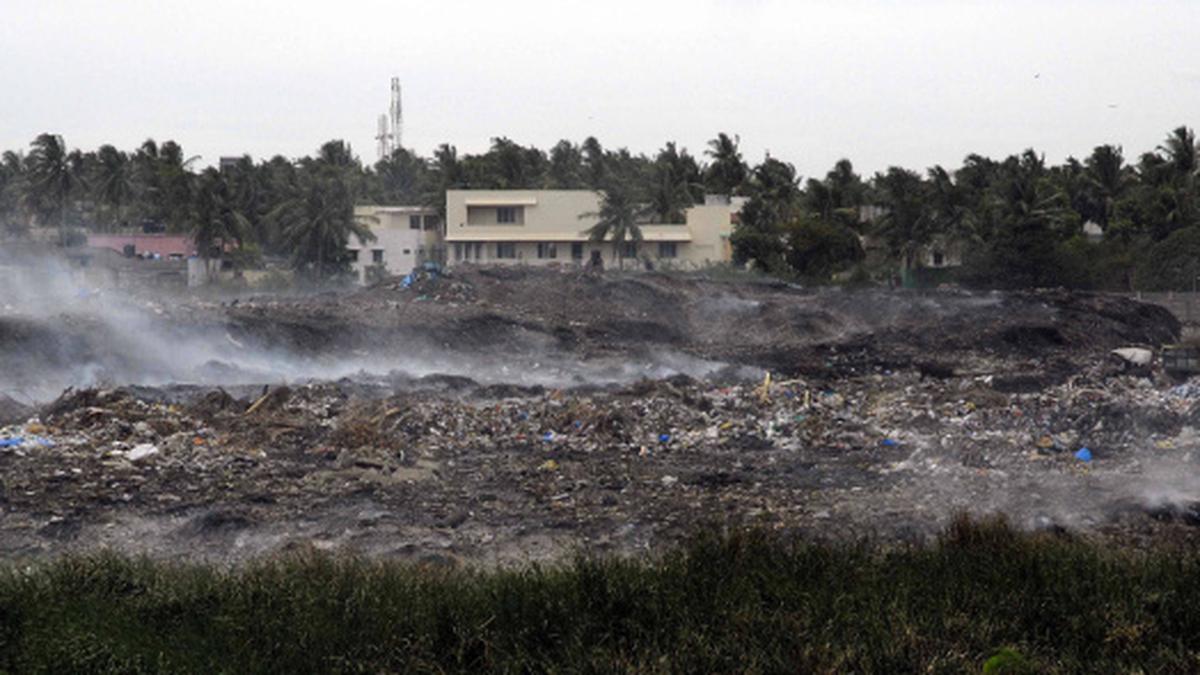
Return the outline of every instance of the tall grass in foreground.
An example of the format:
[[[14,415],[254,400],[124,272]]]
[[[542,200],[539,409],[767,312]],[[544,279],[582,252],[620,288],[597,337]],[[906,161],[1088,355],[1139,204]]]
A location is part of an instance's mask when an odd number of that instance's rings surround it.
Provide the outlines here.
[[[704,536],[653,560],[579,559],[559,565],[500,571],[435,570],[406,564],[310,554],[272,559],[230,570],[167,564],[103,554],[71,558],[0,572],[0,672],[480,672],[982,672],[989,658],[988,672],[1200,672],[1200,553],[1114,551],[1077,541],[1016,533],[1003,523],[959,521],[933,546],[914,548],[840,547],[785,540],[763,533]]]

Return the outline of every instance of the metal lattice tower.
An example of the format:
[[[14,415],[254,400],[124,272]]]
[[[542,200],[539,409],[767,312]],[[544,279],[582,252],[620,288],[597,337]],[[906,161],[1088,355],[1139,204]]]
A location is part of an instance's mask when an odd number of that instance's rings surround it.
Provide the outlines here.
[[[399,78],[394,76],[391,80],[391,103],[390,108],[391,134],[391,152],[402,146],[403,117],[402,110],[401,87]]]
[[[390,145],[390,135],[388,127],[388,115],[379,115],[378,122],[377,133],[375,137],[377,141],[377,147],[378,159],[383,160],[390,156],[391,152]]]
[[[388,114],[379,116],[376,138],[378,155],[381,160],[389,158],[397,148],[402,147],[402,129],[403,123],[400,79],[394,76],[391,80],[391,100]]]

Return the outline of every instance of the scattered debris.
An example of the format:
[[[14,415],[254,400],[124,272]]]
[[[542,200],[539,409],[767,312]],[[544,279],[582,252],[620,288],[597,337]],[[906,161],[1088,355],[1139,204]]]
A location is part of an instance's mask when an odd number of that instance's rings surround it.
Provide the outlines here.
[[[1063,522],[1118,537],[1144,537],[1147,527],[1174,527],[1187,518],[1158,519],[1113,504],[1136,503],[1160,462],[1189,466],[1200,456],[1200,382],[1168,381],[1153,367],[1131,369],[1107,355],[1130,345],[1178,341],[1180,324],[1164,311],[1123,298],[1056,291],[1013,294],[809,292],[782,285],[720,282],[682,276],[597,276],[548,271],[482,269],[388,280],[352,295],[246,299],[235,305],[163,310],[170,325],[216,325],[222,349],[231,349],[227,334],[249,351],[267,345],[305,365],[350,353],[366,362],[420,362],[421,372],[354,372],[336,379],[266,376],[220,364],[204,369],[218,384],[79,386],[38,409],[24,408],[0,423],[0,555],[34,555],[99,544],[170,554],[251,555],[294,545],[342,547],[384,555],[501,559],[548,557],[582,544],[619,551],[644,550],[692,532],[697,523],[753,524],[838,538],[929,536],[959,510],[1006,511],[1014,521],[1052,528]],[[0,365],[47,364],[102,352],[93,323],[66,321],[54,350],[38,351],[47,333],[0,321]],[[1200,503],[1200,485],[1172,484],[1167,504]],[[122,354],[103,364],[109,372],[132,357]],[[54,517],[78,526],[46,529]]]

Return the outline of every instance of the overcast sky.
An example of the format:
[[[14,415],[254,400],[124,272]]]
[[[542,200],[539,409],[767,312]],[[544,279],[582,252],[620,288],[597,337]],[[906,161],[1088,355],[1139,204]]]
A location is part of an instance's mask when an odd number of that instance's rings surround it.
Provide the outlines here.
[[[650,153],[671,139],[698,155],[718,130],[739,134],[747,160],[758,162],[765,151],[794,164],[805,177],[824,173],[842,156],[867,173],[895,164],[919,169],[938,163],[956,167],[970,151],[999,157],[1033,146],[1055,162],[1103,143],[1122,144],[1130,158],[1157,145],[1173,127],[1200,125],[1200,1],[994,2],[906,0],[813,3],[763,0],[475,2],[204,0],[0,0],[0,149],[24,148],[41,131],[61,133],[70,145],[90,149],[108,141],[128,150],[149,137],[175,140],[209,164],[228,154],[301,156],[332,138],[345,138],[365,161],[374,162],[376,117],[387,110],[390,76],[400,76],[404,89],[404,145],[427,155],[438,143],[451,142],[463,153],[484,150],[495,135],[547,148],[559,139],[596,135],[605,146]]]

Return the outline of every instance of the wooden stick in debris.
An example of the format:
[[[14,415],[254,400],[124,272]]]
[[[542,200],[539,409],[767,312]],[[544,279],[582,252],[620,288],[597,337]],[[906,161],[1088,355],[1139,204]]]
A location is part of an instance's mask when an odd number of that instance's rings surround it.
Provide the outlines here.
[[[248,416],[255,412],[263,405],[270,395],[271,391],[267,391],[246,410],[243,415]]]

